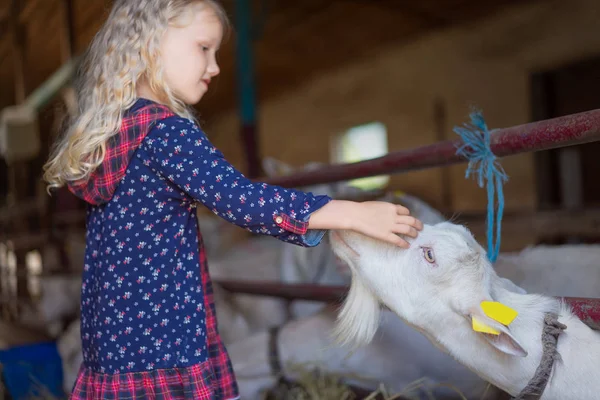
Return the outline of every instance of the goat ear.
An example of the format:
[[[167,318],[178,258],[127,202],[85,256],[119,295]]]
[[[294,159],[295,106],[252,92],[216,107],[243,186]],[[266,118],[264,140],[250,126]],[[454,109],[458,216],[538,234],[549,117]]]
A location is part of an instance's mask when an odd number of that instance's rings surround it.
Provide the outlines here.
[[[506,326],[486,316],[484,312],[479,307],[470,314],[471,320],[483,328],[482,331],[477,332],[493,346],[500,351],[506,354],[521,357],[525,357],[529,354],[527,352]]]
[[[357,347],[361,345],[370,343],[378,327],[380,315],[380,305],[378,300],[354,272],[353,274],[349,291],[337,319],[335,328],[333,330],[333,337],[338,344],[345,345],[353,345],[353,347]]]
[[[502,332],[498,335],[490,334],[486,333],[482,333],[485,339],[498,350],[506,354],[521,357],[527,357],[528,353],[514,337],[508,332]]]

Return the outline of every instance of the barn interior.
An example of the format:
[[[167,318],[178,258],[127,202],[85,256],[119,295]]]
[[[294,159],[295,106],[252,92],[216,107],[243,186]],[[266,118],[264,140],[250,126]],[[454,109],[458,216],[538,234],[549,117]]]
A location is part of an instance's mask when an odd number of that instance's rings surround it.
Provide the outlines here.
[[[359,162],[459,138],[454,128],[468,122],[473,107],[481,110],[490,129],[511,127],[600,109],[600,37],[597,33],[600,5],[596,0],[488,0],[423,0],[416,2],[386,0],[221,0],[234,28],[218,54],[220,73],[195,109],[208,137],[234,167],[253,180],[264,181],[314,168]],[[52,145],[60,134],[61,120],[77,106],[71,80],[83,53],[111,10],[112,0],[0,0],[0,200],[0,358],[3,398],[23,398],[33,385],[27,377],[34,369],[19,364],[37,364],[38,377],[49,390],[40,398],[66,398],[82,359],[79,338],[79,299],[85,247],[86,204],[63,187],[49,195],[41,175]],[[560,292],[550,276],[526,277],[551,296],[596,297],[600,276],[596,271],[600,225],[600,190],[594,178],[600,174],[599,143],[591,142],[538,150],[534,148],[497,159],[509,178],[503,186],[504,202],[500,253],[516,256],[536,246],[562,248],[590,254],[580,272],[570,265],[572,286]],[[336,196],[372,199],[390,195],[468,226],[482,245],[486,247],[488,192],[465,174],[466,162],[342,181],[347,192],[322,184],[307,188]],[[253,235],[214,216],[207,207],[198,207],[198,215],[215,281],[281,281],[280,269],[289,245]],[[226,304],[259,304],[258,295],[240,294]],[[362,389],[372,393],[384,379],[376,374]],[[317,258],[302,252],[303,262],[319,264]],[[231,342],[244,340],[246,333],[227,336]],[[342,398],[339,392],[328,397],[296,397],[309,399]],[[341,282],[296,281],[292,283],[336,284]],[[374,364],[363,371],[380,370]]]

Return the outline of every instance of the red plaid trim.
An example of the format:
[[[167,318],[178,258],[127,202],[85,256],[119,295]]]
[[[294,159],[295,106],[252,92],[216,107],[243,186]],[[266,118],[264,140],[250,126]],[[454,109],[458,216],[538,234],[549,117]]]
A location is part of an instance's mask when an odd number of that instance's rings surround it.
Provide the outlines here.
[[[219,334],[218,329],[212,282],[210,277],[205,249],[200,231],[198,226],[199,255],[206,314],[207,344],[209,361],[214,373],[213,390],[223,399],[239,398],[239,391],[234,372],[229,356]]]
[[[120,374],[103,374],[94,372],[82,366],[70,397],[71,400],[109,400],[124,399],[129,400],[140,399],[171,400],[186,400],[190,399],[201,400],[226,400],[231,398],[219,397],[214,390],[214,378],[209,363],[204,363],[186,368],[163,369],[141,372],[136,372]]]
[[[108,140],[104,161],[90,176],[86,181],[78,181],[69,185],[69,190],[77,196],[94,205],[102,204],[110,200],[126,171],[131,158],[156,121],[175,115],[167,107],[157,104],[151,104],[140,109],[123,118],[119,132]]]
[[[306,234],[308,227],[308,223],[297,220],[292,218],[289,215],[282,213],[278,214],[274,214],[273,218],[276,224],[283,229],[287,231],[291,232],[295,234],[302,235]]]

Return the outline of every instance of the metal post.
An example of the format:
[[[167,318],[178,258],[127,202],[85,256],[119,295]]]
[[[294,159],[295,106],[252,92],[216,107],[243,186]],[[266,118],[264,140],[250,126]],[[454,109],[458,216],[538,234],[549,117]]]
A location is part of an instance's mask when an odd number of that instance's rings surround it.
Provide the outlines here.
[[[237,69],[239,94],[240,101],[239,105],[241,124],[241,138],[246,152],[247,168],[247,175],[251,178],[257,178],[261,173],[259,151],[258,131],[256,117],[256,101],[251,30],[251,12],[248,0],[236,0],[235,5],[237,29],[237,39],[236,43],[237,59],[236,65]]]

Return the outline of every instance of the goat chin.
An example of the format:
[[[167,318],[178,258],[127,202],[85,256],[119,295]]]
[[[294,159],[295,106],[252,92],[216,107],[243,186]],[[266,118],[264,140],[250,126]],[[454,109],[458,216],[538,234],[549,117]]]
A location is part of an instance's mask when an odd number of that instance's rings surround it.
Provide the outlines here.
[[[365,284],[359,279],[353,278],[346,299],[338,316],[336,325],[333,331],[333,336],[338,344],[348,346],[352,346],[355,350],[358,346],[370,343],[377,329],[380,316],[380,306],[379,302],[372,294]]]

